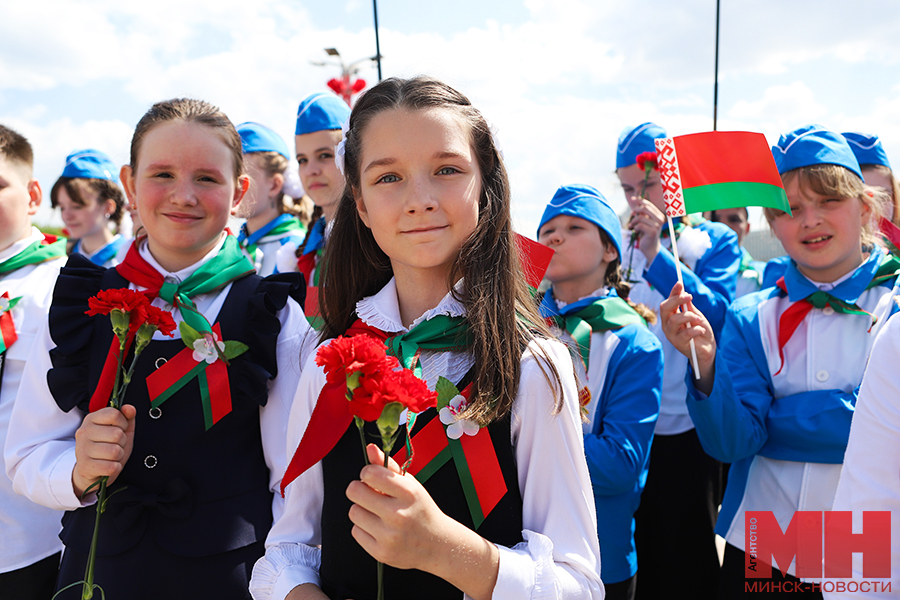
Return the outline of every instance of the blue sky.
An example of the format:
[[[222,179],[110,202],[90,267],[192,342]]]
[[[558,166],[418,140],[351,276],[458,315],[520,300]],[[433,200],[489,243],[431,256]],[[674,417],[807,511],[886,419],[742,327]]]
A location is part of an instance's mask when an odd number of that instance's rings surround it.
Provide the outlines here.
[[[621,0],[456,0],[446,3],[380,0],[378,9],[384,76],[430,74],[444,79],[467,94],[497,128],[511,175],[517,228],[531,236],[544,206],[560,184],[589,183],[599,188],[617,207],[625,207],[613,170],[616,138],[624,127],[652,119],[674,135],[712,129],[715,0],[625,2]],[[0,22],[0,121],[28,135],[36,149],[36,174],[47,192],[61,172],[65,156],[74,149],[96,146],[124,164],[134,124],[153,101],[176,96],[198,96],[221,106],[236,124],[250,119],[270,125],[290,142],[298,100],[338,74],[337,68],[313,66],[310,61],[325,59],[324,47],[337,47],[348,62],[375,54],[371,1],[365,0],[299,1],[275,0],[159,0],[151,5],[103,0],[6,2]],[[719,129],[761,131],[774,143],[779,133],[814,121],[839,131],[854,130],[880,134],[889,156],[900,165],[900,13],[893,0],[870,0],[854,3],[820,0],[722,2],[719,108]],[[378,79],[373,67],[359,73],[370,83]],[[45,222],[53,217],[45,208],[38,217]]]

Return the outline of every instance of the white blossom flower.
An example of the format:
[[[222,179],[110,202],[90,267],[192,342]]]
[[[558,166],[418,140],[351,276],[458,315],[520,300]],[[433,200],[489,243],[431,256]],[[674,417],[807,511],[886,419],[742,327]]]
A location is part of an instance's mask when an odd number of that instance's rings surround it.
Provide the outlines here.
[[[194,361],[199,362],[205,361],[209,364],[213,364],[219,357],[219,351],[224,352],[225,348],[224,342],[219,341],[215,333],[206,333],[203,337],[194,341],[192,357]]]
[[[472,436],[476,435],[480,429],[479,424],[474,421],[462,418],[461,415],[468,406],[466,399],[462,395],[458,395],[450,400],[449,405],[442,408],[439,412],[439,416],[441,423],[448,426],[446,430],[447,436],[452,439],[458,439],[464,434]]]

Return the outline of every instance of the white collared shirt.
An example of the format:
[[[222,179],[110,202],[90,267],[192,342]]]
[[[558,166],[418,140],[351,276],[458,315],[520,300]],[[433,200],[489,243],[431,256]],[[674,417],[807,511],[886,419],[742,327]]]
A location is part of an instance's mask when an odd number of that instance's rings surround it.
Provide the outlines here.
[[[49,391],[46,374],[52,366],[48,352],[56,346],[50,336],[48,325],[45,318],[34,340],[18,394],[29,401],[17,404],[12,416],[11,434],[8,438],[4,453],[7,473],[13,481],[14,489],[37,503],[56,509],[73,510],[96,501],[93,494],[82,500],[74,493],[71,479],[75,461],[75,433],[85,416],[80,410],[62,412]],[[273,515],[277,518],[281,511],[280,479],[287,466],[285,442],[290,403],[298,382],[302,365],[315,345],[316,334],[309,326],[300,306],[291,298],[278,314],[281,329],[276,348],[278,376],[269,383],[268,403],[260,409],[260,424],[264,454],[270,471],[270,489],[274,492]],[[213,324],[231,288],[229,283],[219,291],[193,297],[199,311]],[[219,243],[201,260],[187,268],[174,273],[165,271],[148,251],[145,244],[139,249],[143,257],[165,277],[182,281],[215,256],[225,239],[224,235]],[[170,309],[162,299],[157,298],[151,303],[166,310]],[[179,310],[173,310],[173,317],[177,325],[182,320]],[[167,339],[157,332],[153,339]],[[142,289],[131,283],[130,289]],[[179,336],[177,327],[174,334],[176,340]]]
[[[523,541],[512,548],[500,547],[499,576],[492,596],[496,600],[532,598],[603,599],[593,493],[584,456],[582,426],[572,363],[567,349],[556,341],[539,343],[555,365],[562,382],[564,406],[560,414],[553,415],[554,396],[533,353],[538,345],[533,342],[523,355],[519,389],[511,413],[511,434],[523,507]],[[295,587],[304,583],[318,583],[320,521],[324,487],[321,462],[312,467],[286,488],[285,513],[275,522],[266,542],[267,554],[255,564],[250,591],[257,600],[282,599]],[[308,360],[299,384],[288,424],[288,453],[297,447],[325,382],[324,370]],[[367,324],[389,332],[404,332],[393,279],[378,293],[357,303],[357,315]],[[432,390],[441,374],[454,382],[462,378],[474,362],[468,353],[422,351],[420,357],[424,379]],[[464,306],[448,294],[438,305],[414,321],[412,326],[440,314],[464,316]]]
[[[15,399],[23,374],[28,353],[34,342],[39,329],[46,322],[54,285],[60,269],[66,262],[65,256],[40,263],[25,266],[0,276],[0,295],[8,293],[10,299],[22,297],[11,312],[18,339],[6,352],[0,391],[0,448],[5,444]],[[12,480],[0,474],[0,529],[4,538],[0,548],[0,574],[28,566],[62,550],[62,544],[58,537],[61,513],[34,503],[13,491]],[[43,240],[43,234],[33,227],[30,235],[0,252],[0,262],[14,257],[35,242]]]

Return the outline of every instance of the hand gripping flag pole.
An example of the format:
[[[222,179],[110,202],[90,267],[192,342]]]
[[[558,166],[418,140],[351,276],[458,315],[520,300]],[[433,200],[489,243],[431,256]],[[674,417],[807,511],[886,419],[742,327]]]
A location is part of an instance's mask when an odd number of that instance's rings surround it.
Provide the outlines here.
[[[655,140],[658,167],[664,192],[665,207],[678,281],[684,285],[673,222],[673,217],[683,217],[690,213],[750,206],[762,206],[774,208],[790,213],[789,204],[773,157],[764,135],[750,132],[708,132]],[[700,378],[695,344],[691,339],[690,344],[693,370],[696,378]]]

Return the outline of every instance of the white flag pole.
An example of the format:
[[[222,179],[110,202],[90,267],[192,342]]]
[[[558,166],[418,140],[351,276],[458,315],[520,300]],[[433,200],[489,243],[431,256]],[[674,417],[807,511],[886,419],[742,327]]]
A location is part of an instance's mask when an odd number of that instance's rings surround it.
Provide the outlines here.
[[[678,252],[675,232],[672,219],[667,210],[666,214],[673,254],[675,259],[678,282],[683,285],[683,280],[680,260]],[[700,375],[694,339],[690,339],[690,346],[693,371],[695,375],[695,379],[700,380]],[[683,312],[680,305],[678,310]]]

